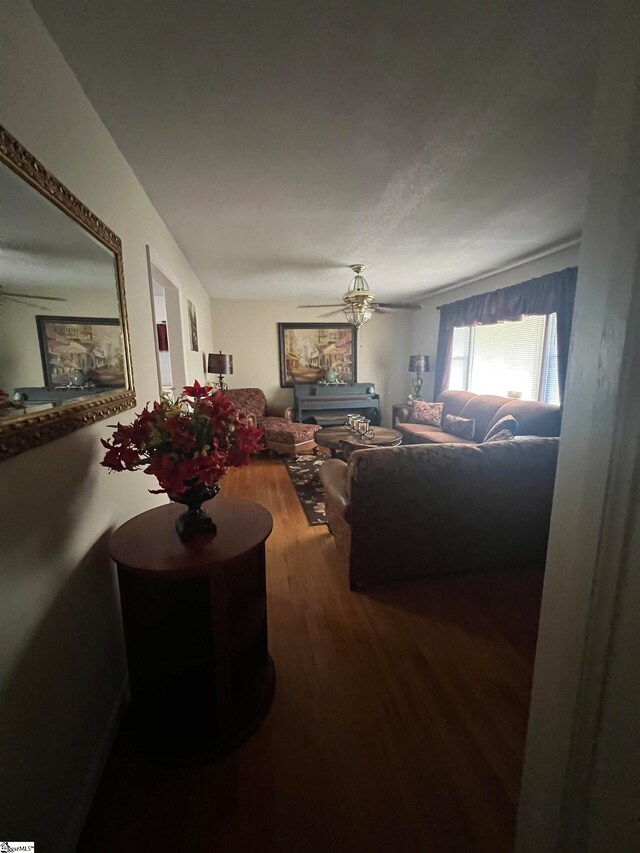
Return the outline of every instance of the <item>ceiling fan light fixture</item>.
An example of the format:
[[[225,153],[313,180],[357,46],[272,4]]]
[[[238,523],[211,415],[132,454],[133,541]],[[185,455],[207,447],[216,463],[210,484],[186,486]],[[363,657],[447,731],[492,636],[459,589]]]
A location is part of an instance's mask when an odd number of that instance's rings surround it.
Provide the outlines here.
[[[355,264],[350,267],[356,274],[349,284],[348,289],[344,296],[345,300],[355,297],[366,297],[369,301],[373,301],[375,297],[373,293],[369,290],[369,284],[361,273],[365,269],[365,265],[361,264]]]
[[[349,323],[357,328],[361,327],[365,323],[373,316],[374,311],[369,305],[369,299],[365,300],[352,300],[343,308],[343,312],[346,319]]]
[[[361,264],[355,264],[350,266],[355,274],[349,285],[348,289],[342,298],[345,305],[343,309],[344,316],[350,324],[358,328],[373,317],[374,309],[372,305],[376,296],[369,290],[368,283],[362,275],[365,266]]]
[[[423,305],[414,303],[377,303],[373,292],[369,290],[368,284],[362,273],[365,268],[364,264],[354,264],[349,266],[355,274],[342,298],[342,306],[338,304],[302,305],[301,308],[338,308],[323,317],[340,313],[340,308],[349,323],[357,328],[361,326],[371,318],[375,312],[388,313],[386,312],[403,309],[412,310],[419,310]]]

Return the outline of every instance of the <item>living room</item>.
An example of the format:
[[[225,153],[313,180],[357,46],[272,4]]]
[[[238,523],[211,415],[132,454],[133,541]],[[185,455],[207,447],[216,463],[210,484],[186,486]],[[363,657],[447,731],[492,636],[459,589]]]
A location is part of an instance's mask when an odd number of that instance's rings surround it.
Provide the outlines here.
[[[433,67],[397,45],[407,35],[386,4],[377,4],[370,18],[400,26],[390,44],[377,28],[373,60],[388,57],[372,83],[396,82],[416,68],[434,71],[431,94],[444,90],[447,70],[459,95],[473,81],[476,62],[512,113],[509,124],[497,125],[493,102],[479,97],[463,112],[455,101],[432,101],[427,134],[408,141],[400,117],[414,108],[415,90],[399,88],[387,115],[364,98],[356,137],[338,86],[342,65],[312,104],[318,120],[260,126],[265,149],[279,133],[290,142],[294,175],[278,186],[287,165],[259,162],[245,179],[221,157],[218,169],[238,191],[215,196],[206,180],[218,157],[251,136],[261,99],[253,100],[225,140],[195,132],[198,103],[171,56],[172,40],[154,42],[155,27],[173,22],[176,44],[195,54],[198,26],[210,4],[193,3],[193,21],[172,9],[113,2],[71,10],[55,0],[7,0],[0,10],[0,124],[121,239],[136,404],[49,442],[36,441],[3,461],[1,586],[0,823],[5,836],[30,838],[44,850],[161,849],[185,843],[196,849],[479,850],[637,850],[637,841],[637,641],[637,434],[638,166],[638,9],[626,0],[608,4],[526,4],[524,26],[510,5],[492,4],[468,70],[443,63],[451,43],[430,44]],[[358,330],[358,381],[373,384],[381,400],[383,425],[392,426],[392,406],[413,393],[407,359],[418,352],[431,357],[421,397],[433,400],[440,306],[576,266],[579,272],[544,589],[541,568],[461,579],[439,577],[352,593],[329,531],[308,525],[281,460],[260,456],[223,480],[222,496],[266,505],[276,522],[267,544],[269,647],[278,672],[272,709],[252,738],[220,762],[178,769],[147,761],[118,737],[127,706],[127,670],[116,572],[108,552],[108,539],[123,522],[167,503],[165,495],[149,495],[149,477],[101,469],[101,440],[160,394],[149,269],[154,265],[180,292],[185,381],[209,379],[202,356],[220,351],[234,356],[231,388],[260,387],[274,405],[292,404],[292,389],[281,387],[277,323],[325,322],[332,308],[300,308],[307,304],[339,303],[357,262],[365,263],[368,284],[381,302],[421,302],[421,310],[377,313]],[[547,43],[564,42],[566,55],[535,116],[518,106],[538,84],[518,44],[503,56],[499,48],[531,25],[527,61]],[[189,110],[194,124],[163,125],[160,98],[136,101],[136,75]],[[341,160],[345,205],[355,185],[360,202],[341,215],[338,186],[329,211],[318,201],[324,181]],[[338,49],[366,50],[363,3],[348,3],[353,28],[341,27]],[[484,15],[434,5],[433,26],[462,27],[467,40]],[[240,56],[245,18],[222,4],[232,34],[229,51]],[[328,167],[316,145],[326,124],[340,128]],[[162,77],[131,65],[162,45]],[[283,95],[260,90],[286,116],[289,90],[278,66]],[[340,9],[328,3],[319,37],[328,38]],[[364,96],[371,58],[354,80],[352,97]],[[197,319],[198,348],[190,347],[188,301]],[[241,75],[219,78],[242,98]],[[277,4],[263,13],[279,22],[291,11]],[[127,137],[115,138],[127,114],[137,115]],[[290,249],[272,247],[275,234],[290,232]],[[106,80],[98,73],[107,56],[117,67]],[[202,204],[222,210],[212,221],[202,219]],[[297,56],[298,67],[313,66],[317,53]],[[557,134],[558,158],[542,156]],[[432,212],[412,231],[413,211]],[[361,147],[385,129],[379,148]],[[288,194],[301,193],[288,220]],[[210,267],[228,242],[234,250]]]

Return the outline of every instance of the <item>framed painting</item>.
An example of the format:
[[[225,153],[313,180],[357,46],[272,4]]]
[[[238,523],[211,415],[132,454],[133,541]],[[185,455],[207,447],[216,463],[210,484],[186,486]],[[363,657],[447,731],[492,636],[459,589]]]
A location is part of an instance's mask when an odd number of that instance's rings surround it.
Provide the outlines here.
[[[349,383],[357,381],[357,348],[356,343],[357,331],[355,327],[347,323],[278,323],[279,339],[280,381],[281,387],[291,387],[300,383],[314,383],[325,378],[327,371],[332,370],[336,380]]]
[[[187,300],[188,313],[190,337],[191,350],[195,352],[199,351],[196,310],[195,305],[189,300]]]
[[[36,315],[36,319],[45,386],[51,388],[57,386],[78,386],[87,383],[109,387],[126,387],[123,337],[120,321],[116,318],[101,318]]]

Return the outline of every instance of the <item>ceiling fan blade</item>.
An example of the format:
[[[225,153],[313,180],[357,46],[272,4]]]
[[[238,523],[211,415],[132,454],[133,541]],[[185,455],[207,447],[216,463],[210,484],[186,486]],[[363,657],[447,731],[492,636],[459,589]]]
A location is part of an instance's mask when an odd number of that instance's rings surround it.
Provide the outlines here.
[[[2,290],[1,294],[8,297],[15,297],[29,299],[36,299],[50,301],[67,301],[66,298],[58,297],[51,297],[42,295],[38,295],[18,293],[9,292]]]
[[[335,303],[333,304],[329,304],[307,305],[301,305],[297,308],[316,308],[335,307],[339,307],[343,305],[343,303]]]
[[[19,298],[16,298],[8,294],[3,292],[0,296],[0,305],[3,301],[7,301],[18,304],[23,306],[35,308],[44,311],[49,311],[50,309],[45,306],[31,302],[24,301],[23,297]]]
[[[389,311],[402,310],[422,310],[422,304],[418,303],[375,303],[375,308]]]
[[[342,313],[342,309],[341,308],[336,310],[322,314],[320,317],[330,317]]]

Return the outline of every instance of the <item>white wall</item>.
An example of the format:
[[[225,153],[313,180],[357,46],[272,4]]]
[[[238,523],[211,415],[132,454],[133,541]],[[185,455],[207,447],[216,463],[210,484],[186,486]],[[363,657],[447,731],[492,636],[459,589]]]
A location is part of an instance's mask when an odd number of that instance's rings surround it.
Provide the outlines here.
[[[475,295],[488,292],[515,284],[578,264],[579,246],[575,246],[522,265],[510,270],[488,277],[476,282],[443,292],[424,301],[422,311],[413,313],[411,336],[413,352],[427,354],[431,357],[430,373],[424,377],[423,398],[432,400],[435,374],[435,360],[440,317],[437,307]]]
[[[144,474],[109,474],[100,465],[100,437],[110,434],[104,422],[4,462],[0,467],[0,821],[4,837],[35,839],[37,850],[71,850],[93,792],[92,786],[125,679],[119,608],[113,570],[107,557],[106,540],[113,529],[129,517],[164,500],[148,494],[149,483]],[[31,7],[23,0],[5,0],[0,6],[0,122],[122,238],[135,381],[139,404],[157,398],[158,386],[145,243],[150,245],[153,256],[181,290],[182,315],[186,330],[186,297],[196,304],[201,349],[211,351],[210,303],[204,290]],[[204,379],[201,353],[184,352],[190,377]]]
[[[290,404],[293,400],[293,390],[280,388],[278,332],[278,322],[344,322],[343,317],[326,318],[327,309],[301,309],[294,303],[283,301],[213,299],[212,304],[212,316],[214,351],[222,350],[234,357],[234,374],[226,379],[230,388],[259,387],[264,391],[269,401],[276,404]],[[409,352],[409,312],[398,312],[387,314],[377,314],[359,330],[357,382],[373,382],[381,398],[383,423],[390,425],[392,403],[405,401],[410,389],[410,377],[406,371]]]
[[[581,249],[558,466],[551,523],[518,822],[516,850],[520,853],[636,853],[640,848],[640,681],[638,674],[640,651],[640,400],[637,387],[640,370],[640,9],[637,0],[615,0],[603,5],[601,62],[594,120],[590,182]]]

